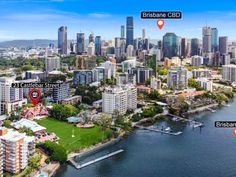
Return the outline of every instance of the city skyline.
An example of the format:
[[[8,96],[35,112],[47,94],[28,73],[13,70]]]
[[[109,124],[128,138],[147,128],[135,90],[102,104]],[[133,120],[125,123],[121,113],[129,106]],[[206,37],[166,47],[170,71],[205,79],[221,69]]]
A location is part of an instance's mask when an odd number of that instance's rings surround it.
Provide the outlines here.
[[[85,38],[87,39],[89,33],[93,32],[95,35],[102,36],[102,39],[113,39],[120,36],[120,25],[126,25],[126,16],[134,16],[134,38],[142,36],[142,29],[146,28],[146,36],[152,39],[161,39],[166,32],[173,32],[180,36],[190,38],[201,38],[202,32],[202,27],[208,25],[208,26],[217,28],[219,32],[219,36],[228,36],[230,40],[236,40],[236,33],[234,30],[236,22],[232,20],[236,17],[236,7],[234,1],[231,0],[224,4],[217,2],[213,3],[209,1],[200,0],[199,5],[193,6],[187,6],[187,1],[183,0],[176,4],[174,3],[170,5],[168,2],[158,2],[151,0],[147,3],[134,3],[133,1],[127,2],[123,0],[115,2],[110,7],[109,3],[92,1],[89,6],[82,0],[77,1],[71,0],[44,0],[40,1],[36,0],[17,0],[6,1],[4,0],[0,2],[0,6],[3,14],[0,18],[0,23],[4,24],[0,30],[0,41],[19,39],[57,39],[57,29],[61,26],[68,26],[68,39],[76,39],[76,34],[81,32],[86,34]],[[140,19],[140,12],[144,10],[154,10],[158,11],[165,10],[179,10],[183,12],[183,18],[180,20],[165,20],[165,25],[163,29],[159,30],[156,25],[156,20],[144,20]],[[124,8],[124,6],[131,7],[129,8]]]

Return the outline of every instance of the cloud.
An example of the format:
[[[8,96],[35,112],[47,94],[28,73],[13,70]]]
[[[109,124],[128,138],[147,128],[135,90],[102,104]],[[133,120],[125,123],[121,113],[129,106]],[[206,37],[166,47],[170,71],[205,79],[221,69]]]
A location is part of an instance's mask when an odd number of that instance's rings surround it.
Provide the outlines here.
[[[104,13],[91,13],[90,12],[89,17],[98,18],[106,18],[112,16],[110,14]]]

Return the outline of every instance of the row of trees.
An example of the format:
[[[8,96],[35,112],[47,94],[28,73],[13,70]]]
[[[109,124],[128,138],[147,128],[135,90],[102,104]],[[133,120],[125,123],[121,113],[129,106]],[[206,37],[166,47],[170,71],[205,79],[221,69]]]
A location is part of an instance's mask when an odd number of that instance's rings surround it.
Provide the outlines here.
[[[74,106],[73,105],[65,104],[54,104],[52,109],[49,110],[50,115],[51,117],[59,120],[66,121],[66,118],[77,115],[78,114],[80,110]]]
[[[95,101],[96,101],[102,98],[102,94],[98,87],[94,86],[83,85],[79,85],[76,90],[75,94],[78,95],[82,95],[82,102],[90,105]]]
[[[60,161],[58,162],[63,163],[67,161],[67,154],[66,149],[62,146],[54,142],[48,141],[47,141],[43,143],[38,143],[36,147],[43,149],[43,150],[46,154],[50,156],[50,160],[53,161]]]

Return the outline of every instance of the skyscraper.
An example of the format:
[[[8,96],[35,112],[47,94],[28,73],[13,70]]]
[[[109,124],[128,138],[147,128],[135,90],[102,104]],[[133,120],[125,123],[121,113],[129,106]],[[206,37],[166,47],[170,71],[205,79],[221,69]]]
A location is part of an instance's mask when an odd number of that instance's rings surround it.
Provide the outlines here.
[[[191,56],[198,55],[199,55],[199,40],[200,39],[194,38],[192,39],[191,40]]]
[[[89,43],[93,42],[94,44],[94,34],[92,32],[89,36]]]
[[[178,51],[177,38],[176,34],[172,33],[166,33],[163,37],[163,55],[164,57],[168,57],[170,58],[178,55]]]
[[[133,17],[130,16],[126,18],[126,47],[129,45],[133,45],[133,37],[134,39],[133,28],[134,28],[133,25]]]
[[[146,37],[146,33],[145,29],[142,29],[142,39],[145,39]]]
[[[219,37],[219,50],[220,54],[227,54],[228,52],[228,37],[226,36],[223,36]]]
[[[121,38],[125,38],[125,28],[123,24],[121,27]]]
[[[187,55],[187,39],[186,38],[182,38],[181,41],[181,55],[182,57],[186,57]]]
[[[77,52],[78,54],[82,54],[85,50],[85,34],[83,33],[77,33]]]
[[[203,53],[210,53],[211,51],[211,50],[212,44],[211,46],[212,41],[210,40],[212,40],[211,37],[212,39],[211,33],[212,31],[210,27],[203,27],[202,31],[203,39]]]
[[[101,47],[102,43],[101,40],[101,36],[96,36],[95,39],[95,54],[98,56],[102,55],[101,54]]]
[[[217,28],[212,28],[211,33],[211,38],[212,52],[214,52],[218,51],[218,32]]]
[[[65,26],[61,26],[58,30],[58,53],[61,54],[65,54],[66,56],[67,52],[67,27]]]

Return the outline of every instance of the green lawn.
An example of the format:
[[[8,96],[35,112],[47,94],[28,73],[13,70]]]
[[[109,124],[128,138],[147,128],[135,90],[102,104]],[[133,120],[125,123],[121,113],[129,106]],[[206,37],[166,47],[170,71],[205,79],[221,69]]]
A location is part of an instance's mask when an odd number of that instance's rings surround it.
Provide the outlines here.
[[[39,120],[38,123],[46,128],[48,132],[54,132],[60,139],[58,143],[62,145],[70,152],[84,148],[98,143],[104,138],[106,138],[111,131],[111,130],[106,131],[102,131],[100,127],[96,126],[92,128],[78,128],[71,124],[69,124],[65,122],[59,121],[55,119],[51,118],[46,118]],[[74,128],[74,137],[72,137],[72,131]]]

